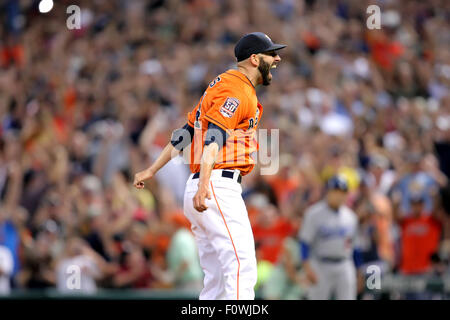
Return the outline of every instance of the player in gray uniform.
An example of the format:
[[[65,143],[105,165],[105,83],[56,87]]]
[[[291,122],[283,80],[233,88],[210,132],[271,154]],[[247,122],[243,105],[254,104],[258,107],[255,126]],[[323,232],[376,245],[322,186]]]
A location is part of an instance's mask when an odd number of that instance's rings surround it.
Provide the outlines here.
[[[357,275],[355,266],[360,265],[360,254],[355,250],[354,241],[356,236],[358,220],[356,215],[351,209],[344,205],[348,189],[347,184],[343,177],[335,176],[327,182],[327,190],[325,199],[307,208],[299,235],[303,265],[307,277],[311,285],[308,291],[308,297],[312,300],[322,300],[331,299],[333,293],[336,300],[356,300],[357,288]]]

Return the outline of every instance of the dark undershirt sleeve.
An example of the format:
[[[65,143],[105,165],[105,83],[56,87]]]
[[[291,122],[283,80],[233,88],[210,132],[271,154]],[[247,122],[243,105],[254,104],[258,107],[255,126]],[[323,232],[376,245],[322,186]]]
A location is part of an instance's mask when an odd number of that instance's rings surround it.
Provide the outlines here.
[[[225,143],[228,137],[229,136],[227,132],[220,127],[215,124],[210,122],[208,125],[208,129],[206,135],[205,142],[205,146],[210,144],[214,142],[218,144],[219,148],[220,149]]]
[[[194,136],[194,128],[190,126],[190,125],[186,123],[182,128],[177,129],[173,131],[171,139],[171,143],[174,147],[176,149],[180,151],[183,151],[183,149],[190,145]]]

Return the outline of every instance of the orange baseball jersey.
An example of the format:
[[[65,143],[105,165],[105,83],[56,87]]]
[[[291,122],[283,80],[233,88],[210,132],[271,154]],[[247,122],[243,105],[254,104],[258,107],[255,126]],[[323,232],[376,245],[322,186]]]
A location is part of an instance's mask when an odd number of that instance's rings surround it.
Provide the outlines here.
[[[243,176],[251,172],[255,164],[252,153],[258,151],[258,144],[256,138],[256,130],[263,111],[261,104],[257,100],[255,88],[247,77],[237,70],[231,70],[221,74],[210,83],[197,105],[188,115],[188,124],[194,128],[194,137],[191,145],[190,168],[193,173],[199,172],[205,137],[209,122],[213,123],[227,132],[229,136],[224,146],[220,149],[214,169],[239,169]]]

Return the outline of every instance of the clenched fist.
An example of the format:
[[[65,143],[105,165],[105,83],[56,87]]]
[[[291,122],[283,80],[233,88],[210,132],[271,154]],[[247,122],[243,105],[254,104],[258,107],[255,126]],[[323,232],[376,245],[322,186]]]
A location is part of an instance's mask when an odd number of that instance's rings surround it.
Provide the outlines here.
[[[149,179],[153,177],[154,173],[149,169],[146,169],[135,174],[134,179],[133,185],[138,189],[140,189],[144,188],[144,181]]]
[[[211,193],[208,186],[199,186],[198,190],[197,192],[193,198],[193,205],[196,210],[200,212],[204,211],[208,208],[205,203],[205,198],[209,199],[210,201],[211,197]]]

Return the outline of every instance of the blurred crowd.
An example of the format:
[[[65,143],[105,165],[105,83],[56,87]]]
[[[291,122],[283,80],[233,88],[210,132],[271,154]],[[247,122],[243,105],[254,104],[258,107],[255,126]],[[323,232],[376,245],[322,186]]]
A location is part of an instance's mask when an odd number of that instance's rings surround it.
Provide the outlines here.
[[[347,204],[359,215],[358,241],[365,265],[378,264],[383,272],[407,275],[449,275],[450,230],[450,2],[445,0],[414,1],[392,0],[145,0],[104,0],[56,1],[52,11],[42,15],[37,9],[39,0],[5,0],[0,3],[0,292],[8,292],[8,288],[57,288],[67,290],[74,274],[69,267],[75,265],[81,270],[83,291],[94,292],[99,288],[152,288],[201,289],[203,275],[198,261],[195,243],[182,210],[184,185],[190,172],[187,165],[172,160],[142,191],[132,188],[133,174],[147,167],[167,143],[172,131],[186,124],[186,115],[196,104],[210,81],[226,70],[235,67],[234,45],[244,33],[259,31],[267,33],[275,42],[289,44],[280,53],[282,60],[270,86],[256,89],[264,111],[260,128],[279,129],[279,169],[276,175],[260,175],[260,165],[243,179],[244,196],[254,232],[258,262],[258,291],[263,297],[273,299],[301,298],[306,286],[302,277],[297,236],[304,210],[323,197],[324,181],[336,173],[346,176],[350,187]],[[81,9],[81,30],[66,29],[66,7],[76,3]],[[381,6],[381,29],[368,30],[366,9],[371,3]]]

